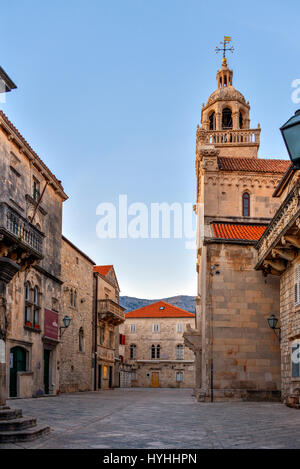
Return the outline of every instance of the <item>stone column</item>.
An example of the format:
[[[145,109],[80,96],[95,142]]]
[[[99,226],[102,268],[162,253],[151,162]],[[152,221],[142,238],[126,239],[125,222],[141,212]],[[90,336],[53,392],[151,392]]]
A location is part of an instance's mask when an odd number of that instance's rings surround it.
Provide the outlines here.
[[[6,303],[6,288],[7,284],[11,281],[14,275],[20,270],[20,266],[8,258],[0,257],[0,407],[5,405],[7,394],[6,367],[6,339],[8,324],[7,318]]]

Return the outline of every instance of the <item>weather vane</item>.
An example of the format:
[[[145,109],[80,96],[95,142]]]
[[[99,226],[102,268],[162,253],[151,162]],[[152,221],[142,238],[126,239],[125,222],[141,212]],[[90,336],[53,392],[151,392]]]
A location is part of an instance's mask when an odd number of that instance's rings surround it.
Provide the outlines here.
[[[223,52],[223,63],[227,64],[226,63],[227,61],[226,58],[226,52],[230,52],[229,51],[233,53],[234,52],[234,48],[233,46],[229,47],[228,46],[232,39],[230,36],[224,36],[224,42],[220,42],[220,44],[224,46],[220,48],[220,47],[217,46],[215,49],[216,54],[217,53],[221,51]]]

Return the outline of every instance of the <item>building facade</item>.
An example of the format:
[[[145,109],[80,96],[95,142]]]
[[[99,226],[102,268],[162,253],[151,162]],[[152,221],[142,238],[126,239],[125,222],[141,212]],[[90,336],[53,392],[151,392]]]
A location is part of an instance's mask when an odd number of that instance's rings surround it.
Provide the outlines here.
[[[283,402],[289,406],[300,408],[300,250],[300,210],[299,206],[300,186],[300,178],[299,171],[295,171],[291,166],[280,182],[273,195],[276,200],[280,200],[281,204],[265,232],[256,245],[258,252],[257,270],[261,271],[266,279],[275,274],[281,283],[277,290],[280,294],[280,307],[272,312],[278,321],[278,325],[274,332],[280,342],[281,350],[281,386]]]
[[[95,263],[66,238],[62,236],[62,277],[63,283],[60,322],[60,355],[59,364],[60,386],[60,392],[66,392],[89,391],[93,390],[93,364],[92,359],[93,355],[94,307],[95,309],[94,294],[94,279],[93,270]],[[68,327],[64,327],[63,319],[66,315],[70,318],[70,323]]]
[[[187,327],[195,327],[195,315],[165,302],[160,301],[127,313],[125,317],[125,334],[126,338],[125,355],[126,362],[132,366],[131,375],[131,385],[139,387],[165,387],[192,388],[195,384],[194,353],[184,346],[183,334]]]
[[[7,329],[5,350],[6,362],[6,394],[12,397],[28,397],[57,393],[59,389],[58,358],[58,319],[61,308],[61,246],[62,204],[67,197],[61,184],[51,172],[1,110],[0,112],[0,172],[1,188],[0,211],[0,257],[18,265],[19,269],[7,287],[5,300]]]
[[[125,321],[124,312],[124,308],[119,305],[119,296],[120,290],[115,271],[112,265],[107,266],[94,266],[94,272],[96,285],[95,288],[96,306],[97,310],[95,324],[96,322],[95,343],[97,344],[95,350],[95,362],[96,366],[95,373],[95,389],[110,389],[120,386],[120,365],[121,361],[119,348],[120,344],[120,339],[119,326]]]
[[[196,300],[196,329],[185,332],[185,343],[194,351],[196,359],[196,396],[202,401],[222,399],[280,399],[280,351],[278,341],[268,326],[267,319],[271,313],[279,309],[279,278],[275,275],[264,277],[254,269],[257,261],[256,243],[266,229],[279,204],[277,199],[272,198],[272,193],[289,165],[288,161],[257,158],[260,141],[260,126],[250,128],[250,106],[243,95],[233,87],[233,74],[224,58],[221,69],[217,72],[217,90],[212,93],[203,107],[201,117],[201,127],[197,126],[196,147],[197,203],[195,207],[198,223],[196,268],[198,277],[198,292]]]

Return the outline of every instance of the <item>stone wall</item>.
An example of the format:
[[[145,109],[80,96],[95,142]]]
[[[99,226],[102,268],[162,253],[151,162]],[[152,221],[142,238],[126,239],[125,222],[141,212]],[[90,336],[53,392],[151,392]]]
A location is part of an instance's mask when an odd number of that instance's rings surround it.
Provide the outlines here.
[[[280,276],[280,316],[281,336],[281,364],[282,386],[282,397],[284,402],[288,403],[290,397],[295,393],[300,394],[300,378],[292,378],[292,361],[291,352],[292,342],[296,339],[300,340],[300,306],[295,307],[294,298],[294,272],[295,266],[298,266],[300,262],[300,256],[298,256],[288,267],[284,273]]]
[[[93,347],[93,267],[94,263],[83,255],[64,238],[62,239],[62,277],[63,281],[62,308],[63,313],[60,318],[60,326],[63,326],[63,316],[68,315],[71,319],[70,326],[66,329],[62,329],[62,334],[60,348],[60,361],[59,365],[60,383],[60,391],[65,392],[88,391],[92,390],[93,380],[92,355]],[[83,332],[83,344],[81,351],[79,347],[79,336],[81,328]],[[73,293],[73,300],[71,305],[71,290]],[[76,301],[74,305],[74,296],[76,293]]]
[[[205,361],[202,365],[202,370],[206,373],[207,394],[210,394],[211,380],[211,366],[213,358],[213,385],[215,398],[233,397],[256,398],[278,398],[280,389],[280,354],[279,341],[268,325],[267,318],[272,314],[277,311],[279,303],[279,278],[275,276],[262,277],[262,273],[254,270],[257,254],[253,247],[230,244],[208,244],[207,249],[207,277],[206,328],[202,330],[202,342],[204,350]],[[217,266],[213,270],[210,266]]]

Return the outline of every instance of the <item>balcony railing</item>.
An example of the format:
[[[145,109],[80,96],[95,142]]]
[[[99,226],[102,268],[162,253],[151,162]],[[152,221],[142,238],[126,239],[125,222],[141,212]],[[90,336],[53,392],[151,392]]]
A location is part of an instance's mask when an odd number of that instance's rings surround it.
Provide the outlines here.
[[[296,184],[278,209],[266,230],[256,245],[256,249],[258,250],[258,266],[262,263],[272,248],[276,246],[283,235],[285,235],[287,231],[292,225],[296,219],[300,216],[300,184]]]
[[[125,317],[124,313],[125,309],[117,303],[110,299],[105,299],[101,300],[98,300],[98,315],[99,319],[104,319],[115,324],[120,324],[125,321]]]
[[[36,228],[27,220],[19,214],[6,203],[2,202],[0,205],[0,232],[5,235],[6,235],[14,241],[17,241],[21,246],[29,248],[37,254],[40,259],[43,255],[43,234]]]
[[[211,131],[207,131],[206,138],[206,143],[211,144],[234,144],[238,145],[245,144],[253,144],[259,145],[260,141],[260,129],[248,130],[233,130]]]

